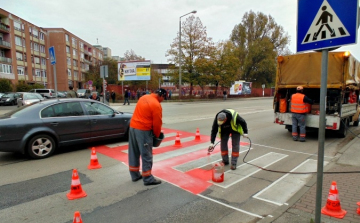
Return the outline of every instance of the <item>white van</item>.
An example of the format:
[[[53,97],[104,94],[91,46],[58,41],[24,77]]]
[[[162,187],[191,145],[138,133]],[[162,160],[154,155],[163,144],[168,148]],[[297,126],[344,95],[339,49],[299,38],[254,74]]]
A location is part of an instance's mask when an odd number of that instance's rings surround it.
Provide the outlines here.
[[[38,93],[44,97],[47,98],[53,98],[57,97],[55,95],[55,91],[52,89],[33,89],[29,92]]]

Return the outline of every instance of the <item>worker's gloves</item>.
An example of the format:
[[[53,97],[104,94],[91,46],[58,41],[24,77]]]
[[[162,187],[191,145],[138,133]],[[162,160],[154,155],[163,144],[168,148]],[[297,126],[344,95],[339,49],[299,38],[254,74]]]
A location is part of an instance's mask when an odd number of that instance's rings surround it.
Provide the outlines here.
[[[244,139],[245,138],[249,138],[248,135],[249,134],[243,134]]]
[[[208,148],[208,152],[212,152],[214,149],[214,144],[212,142]]]

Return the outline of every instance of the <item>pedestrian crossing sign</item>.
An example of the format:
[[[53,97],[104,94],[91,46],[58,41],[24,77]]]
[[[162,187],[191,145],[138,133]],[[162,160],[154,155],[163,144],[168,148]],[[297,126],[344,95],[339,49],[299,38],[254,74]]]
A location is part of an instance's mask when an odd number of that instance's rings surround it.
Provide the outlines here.
[[[338,47],[351,44],[356,44],[357,39],[358,19],[358,14],[359,0],[298,0],[297,44],[297,52],[312,50],[317,50]]]

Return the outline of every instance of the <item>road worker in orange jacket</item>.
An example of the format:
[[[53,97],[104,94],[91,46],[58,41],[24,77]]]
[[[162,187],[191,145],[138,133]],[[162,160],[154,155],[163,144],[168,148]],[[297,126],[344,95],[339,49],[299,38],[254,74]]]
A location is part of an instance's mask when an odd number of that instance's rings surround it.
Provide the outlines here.
[[[166,89],[158,89],[156,92],[149,95],[142,96],[138,101],[133,115],[130,122],[129,137],[129,149],[128,153],[129,163],[129,171],[133,182],[137,181],[143,178],[144,186],[161,184],[161,181],[154,178],[151,172],[153,163],[152,146],[153,148],[153,137],[159,138],[161,132],[162,122],[162,108],[160,104],[166,96]],[[142,160],[142,175],[140,172],[140,155]]]
[[[297,93],[293,94],[291,97],[291,109],[290,109],[293,114],[292,115],[292,136],[294,141],[300,140],[298,141],[302,142],[305,142],[306,134],[306,113],[309,113],[306,103],[311,104],[313,104],[313,101],[309,98],[303,94],[303,87],[298,85],[297,89]],[[300,139],[299,137],[297,129],[298,125],[300,128]]]

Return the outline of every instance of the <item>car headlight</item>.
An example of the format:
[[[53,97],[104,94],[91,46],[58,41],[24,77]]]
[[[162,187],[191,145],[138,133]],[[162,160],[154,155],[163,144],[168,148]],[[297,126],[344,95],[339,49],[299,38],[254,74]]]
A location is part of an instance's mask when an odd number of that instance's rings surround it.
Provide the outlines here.
[[[10,101],[9,97],[7,100],[6,98],[6,101]]]
[[[26,106],[27,105],[31,104],[31,102],[29,101],[25,101]]]

